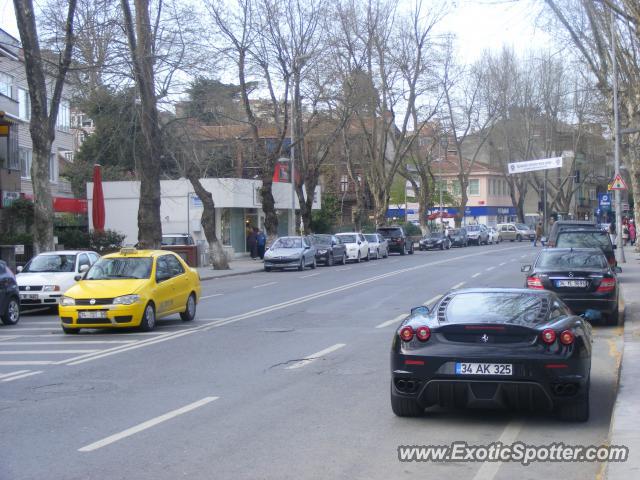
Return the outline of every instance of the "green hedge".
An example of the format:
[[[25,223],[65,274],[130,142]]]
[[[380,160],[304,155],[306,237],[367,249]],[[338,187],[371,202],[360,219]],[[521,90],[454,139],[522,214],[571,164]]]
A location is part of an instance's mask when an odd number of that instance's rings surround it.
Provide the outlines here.
[[[125,235],[112,230],[107,230],[100,232],[94,230],[87,232],[75,229],[67,229],[58,233],[58,243],[63,245],[68,249],[87,249],[95,251],[101,254],[105,254],[114,252],[120,249],[125,238]]]

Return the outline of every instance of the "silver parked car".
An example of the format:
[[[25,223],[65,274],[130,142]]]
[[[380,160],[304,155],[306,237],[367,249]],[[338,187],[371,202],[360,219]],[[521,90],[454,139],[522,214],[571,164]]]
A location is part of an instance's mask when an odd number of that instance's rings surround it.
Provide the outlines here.
[[[369,245],[370,255],[375,259],[383,258],[387,258],[389,254],[388,245],[388,240],[381,235],[377,233],[371,234],[364,234],[365,239],[368,241]]]
[[[279,237],[265,253],[264,260],[264,270],[268,272],[274,269],[296,268],[301,271],[309,265],[312,269],[316,269],[316,250],[307,237],[293,236]]]
[[[535,231],[526,225],[519,223],[504,223],[497,225],[497,230],[501,237],[503,241],[507,240],[511,241],[534,240],[535,238]]]

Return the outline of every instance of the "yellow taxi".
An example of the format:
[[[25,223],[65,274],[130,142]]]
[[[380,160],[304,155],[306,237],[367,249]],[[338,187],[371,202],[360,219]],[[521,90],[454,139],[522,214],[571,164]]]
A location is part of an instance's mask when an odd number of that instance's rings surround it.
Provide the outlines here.
[[[175,253],[161,250],[138,250],[134,248],[124,248],[118,253],[106,255],[97,261],[75,285],[65,292],[60,301],[59,314],[63,331],[68,334],[78,333],[81,328],[119,328],[138,327],[145,332],[155,329],[157,319],[179,313],[183,321],[192,321],[196,314],[196,306],[201,294],[200,280],[197,271],[191,268]]]

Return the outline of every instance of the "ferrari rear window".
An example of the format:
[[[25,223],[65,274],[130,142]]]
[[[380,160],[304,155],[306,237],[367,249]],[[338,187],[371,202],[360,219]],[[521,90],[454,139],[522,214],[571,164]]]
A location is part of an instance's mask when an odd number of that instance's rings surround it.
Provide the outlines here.
[[[455,294],[448,304],[446,311],[446,323],[504,323],[527,324],[535,323],[539,319],[544,303],[542,297],[536,294],[526,293],[516,293],[471,292]]]

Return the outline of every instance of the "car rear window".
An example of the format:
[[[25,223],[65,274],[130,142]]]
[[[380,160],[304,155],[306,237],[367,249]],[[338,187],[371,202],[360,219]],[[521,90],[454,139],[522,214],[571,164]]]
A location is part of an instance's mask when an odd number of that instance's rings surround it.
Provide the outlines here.
[[[518,293],[468,292],[454,295],[447,305],[446,314],[446,323],[482,323],[489,322],[523,324],[532,324],[541,318],[540,312],[543,307],[543,300],[540,295],[528,293]]]
[[[402,236],[402,230],[398,228],[394,228],[396,229],[379,229],[377,232],[386,237],[401,236]]]
[[[355,235],[347,234],[341,234],[336,236],[340,239],[342,243],[357,243],[357,239]]]
[[[314,235],[310,237],[313,244],[316,245],[326,245],[331,244],[332,239],[332,235]]]
[[[480,230],[480,227],[478,226],[468,226],[467,229],[467,231],[476,231]]]
[[[600,249],[589,252],[572,252],[564,251],[558,252],[550,251],[546,251],[541,254],[536,263],[536,267],[547,268],[569,269],[576,268],[605,268],[607,265],[607,261]]]
[[[372,234],[364,234],[365,238],[368,242],[372,242],[374,243],[378,242],[378,238],[376,235]]]
[[[581,231],[577,232],[574,231],[570,232],[559,232],[556,243],[556,247],[567,248],[599,248],[609,250],[613,249],[612,248],[611,242],[607,233],[600,231]]]

